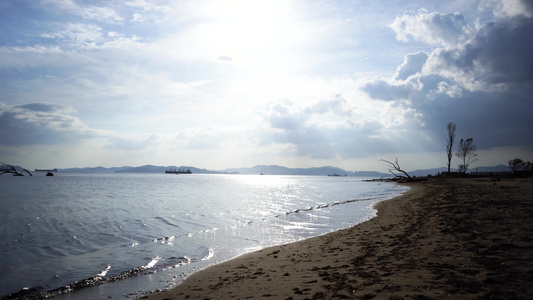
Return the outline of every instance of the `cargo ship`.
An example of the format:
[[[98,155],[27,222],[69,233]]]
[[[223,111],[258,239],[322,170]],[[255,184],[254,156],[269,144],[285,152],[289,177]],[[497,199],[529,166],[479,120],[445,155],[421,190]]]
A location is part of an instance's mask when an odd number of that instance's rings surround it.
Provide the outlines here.
[[[192,173],[189,168],[188,170],[182,169],[184,170],[180,169],[172,169],[174,170],[170,169],[172,170],[166,170],[165,173],[168,174],[192,174]]]

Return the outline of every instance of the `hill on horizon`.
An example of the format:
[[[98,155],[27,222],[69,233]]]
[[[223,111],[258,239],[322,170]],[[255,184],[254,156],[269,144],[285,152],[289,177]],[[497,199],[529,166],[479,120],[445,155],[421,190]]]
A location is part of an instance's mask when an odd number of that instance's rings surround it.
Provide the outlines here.
[[[389,174],[373,171],[361,171],[359,172],[347,171],[341,168],[328,166],[324,167],[300,168],[291,168],[275,165],[257,165],[253,167],[243,168],[232,168],[221,170],[212,170],[202,169],[190,166],[165,166],[145,165],[137,167],[126,166],[122,167],[113,167],[107,168],[103,167],[71,168],[59,169],[60,172],[91,173],[163,173],[167,170],[181,169],[190,170],[194,174],[252,174],[279,175],[319,175],[323,176],[328,175],[354,176],[375,177],[391,176]]]
[[[321,176],[332,175],[368,177],[393,177],[390,173],[374,171],[347,171],[341,168],[329,166],[305,168],[292,168],[276,165],[257,165],[253,167],[231,168],[220,170],[211,170],[198,168],[190,166],[166,166],[144,165],[145,166],[134,167],[128,166],[107,168],[103,167],[71,168],[59,169],[59,172],[85,173],[159,173],[163,174],[167,170],[179,169],[190,170],[194,174],[253,174],[276,175],[314,175]],[[411,176],[421,176],[434,175],[447,171],[446,167],[426,169],[407,171]],[[509,171],[508,166],[498,165],[499,166],[473,168],[468,171],[472,172],[496,172]]]

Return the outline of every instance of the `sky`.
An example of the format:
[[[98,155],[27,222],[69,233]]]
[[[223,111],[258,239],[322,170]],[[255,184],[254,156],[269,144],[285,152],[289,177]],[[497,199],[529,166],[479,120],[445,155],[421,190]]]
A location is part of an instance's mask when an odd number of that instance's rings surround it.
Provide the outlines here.
[[[469,167],[503,165],[513,158],[533,161],[533,54],[533,0],[452,0],[448,1],[392,0],[313,1],[177,0],[2,0],[0,7],[0,161],[29,168],[107,167],[153,165],[185,165],[213,170],[274,164],[292,167],[336,166],[348,170],[388,170],[380,159],[398,160],[403,169],[412,170],[446,166],[447,123],[453,122],[457,125],[456,141],[473,137],[479,160]],[[461,162],[454,156],[452,170]]]

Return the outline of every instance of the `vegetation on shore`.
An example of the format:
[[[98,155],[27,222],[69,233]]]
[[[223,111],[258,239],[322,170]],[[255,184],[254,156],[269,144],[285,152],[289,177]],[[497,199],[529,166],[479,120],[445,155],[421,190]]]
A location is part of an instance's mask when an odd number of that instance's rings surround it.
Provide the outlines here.
[[[474,143],[474,138],[460,139],[455,155],[460,159],[460,163],[456,172],[451,172],[451,165],[454,154],[453,149],[455,142],[457,125],[450,121],[447,125],[446,151],[448,172],[438,173],[437,176],[454,177],[527,177],[533,175],[533,164],[529,161],[525,161],[520,158],[516,158],[509,160],[508,164],[511,172],[499,172],[467,173],[470,165],[478,160],[476,151],[477,147]],[[397,181],[420,181],[421,179],[409,174],[401,168],[397,158],[393,162],[383,159],[379,160],[386,163],[390,173],[395,177],[390,180]],[[431,177],[431,174],[426,177]]]

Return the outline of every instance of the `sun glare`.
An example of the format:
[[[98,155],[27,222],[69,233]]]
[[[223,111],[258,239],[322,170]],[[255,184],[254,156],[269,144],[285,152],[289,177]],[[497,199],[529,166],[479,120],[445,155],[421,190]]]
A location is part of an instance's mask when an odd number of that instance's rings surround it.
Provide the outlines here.
[[[292,181],[290,179],[278,176],[272,176],[266,175],[262,177],[263,173],[259,174],[241,175],[233,177],[242,184],[253,186],[269,186],[273,187],[286,185]]]
[[[290,32],[292,27],[290,16],[290,2],[282,1],[256,1],[233,0],[229,1],[216,1],[211,8],[211,14],[213,18],[215,45],[220,48],[215,50],[220,52],[219,56],[229,58],[233,61],[242,61],[245,63],[257,63],[258,59],[267,59],[272,55],[278,52],[280,48],[287,45],[290,41]]]

